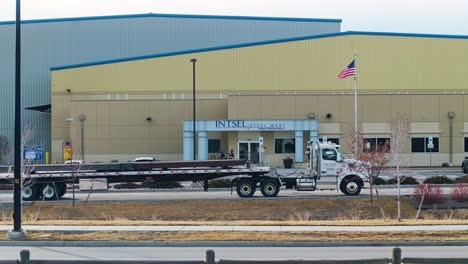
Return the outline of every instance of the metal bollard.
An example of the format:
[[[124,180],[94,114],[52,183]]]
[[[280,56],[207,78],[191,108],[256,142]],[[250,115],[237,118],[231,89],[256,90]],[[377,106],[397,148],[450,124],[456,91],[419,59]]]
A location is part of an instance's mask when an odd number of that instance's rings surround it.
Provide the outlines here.
[[[392,257],[392,264],[401,264],[401,262],[402,252],[400,248],[396,247],[397,248],[393,248]]]
[[[28,250],[22,250],[20,253],[20,264],[30,264],[30,251]]]
[[[206,253],[206,264],[215,264],[215,252],[212,250],[207,250]]]

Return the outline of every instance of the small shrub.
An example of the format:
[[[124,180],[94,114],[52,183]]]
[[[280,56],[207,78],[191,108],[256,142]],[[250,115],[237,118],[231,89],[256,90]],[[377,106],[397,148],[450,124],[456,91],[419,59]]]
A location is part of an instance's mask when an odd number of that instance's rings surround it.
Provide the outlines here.
[[[178,182],[160,182],[148,181],[142,183],[142,187],[146,188],[155,189],[167,189],[182,188],[183,186]]]
[[[423,184],[453,184],[454,182],[455,181],[451,179],[444,175],[440,175],[442,176],[436,176],[430,177],[424,180]]]
[[[424,195],[424,204],[436,204],[442,202],[443,198],[443,194],[442,189],[441,187],[435,184],[420,184],[415,188],[414,193],[415,198],[419,201],[421,201],[421,200]]]
[[[451,195],[451,199],[458,202],[463,202],[468,201],[468,183],[457,183],[453,189]]]
[[[231,188],[231,180],[227,179],[215,179],[217,180],[213,180],[209,181],[209,187],[212,188]]]
[[[414,177],[408,176],[402,176],[402,181],[399,183],[402,185],[418,185],[419,183]],[[387,184],[397,184],[397,179],[396,177],[387,180]]]
[[[468,183],[468,175],[464,175],[466,176],[461,176],[456,178],[455,181],[457,183]]]
[[[373,179],[373,184],[376,185],[383,185],[387,184],[387,180],[386,182],[384,179],[377,177]]]

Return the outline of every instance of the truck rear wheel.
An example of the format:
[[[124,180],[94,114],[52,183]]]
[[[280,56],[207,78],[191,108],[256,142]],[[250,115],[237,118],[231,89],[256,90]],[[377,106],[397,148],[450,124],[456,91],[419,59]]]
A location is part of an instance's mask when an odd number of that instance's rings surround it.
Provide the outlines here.
[[[23,188],[22,193],[22,199],[25,201],[30,201],[37,200],[39,197],[40,192],[39,187],[40,186],[34,185],[30,185],[32,186],[25,187]]]
[[[261,192],[264,197],[276,197],[278,194],[280,189],[280,185],[277,180],[271,179],[266,179],[261,183],[260,188]]]
[[[361,182],[358,179],[354,178],[345,179],[347,178],[343,179],[340,185],[340,188],[342,192],[346,195],[350,196],[354,196],[359,195],[362,188]]]
[[[252,197],[254,194],[256,190],[256,185],[254,181],[250,180],[244,180],[246,179],[238,181],[238,182],[236,186],[236,190],[239,197],[244,198]]]

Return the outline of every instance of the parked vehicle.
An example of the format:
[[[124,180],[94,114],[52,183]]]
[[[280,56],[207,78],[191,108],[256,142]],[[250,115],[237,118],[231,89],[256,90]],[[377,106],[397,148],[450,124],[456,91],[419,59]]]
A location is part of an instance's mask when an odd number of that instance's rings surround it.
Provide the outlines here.
[[[305,173],[294,173],[286,175],[277,175],[276,179],[270,176],[242,176],[233,180],[237,192],[240,197],[252,197],[258,187],[264,197],[273,197],[278,195],[282,183],[287,188],[294,188],[298,191],[333,190],[338,189],[346,195],[359,195],[364,185],[364,182],[368,181],[368,177],[364,172],[360,171],[357,165],[359,161],[351,159],[346,159],[342,153],[340,146],[332,143],[321,143],[317,141],[314,142],[310,141],[307,147],[307,169]]]
[[[24,184],[22,192],[24,200],[56,200],[65,195],[67,183],[77,183],[81,180],[88,183],[94,179],[101,184],[132,182],[196,181],[201,182],[207,191],[209,186],[209,180],[230,176],[238,176],[231,181],[238,195],[243,198],[252,197],[258,188],[264,197],[273,197],[277,196],[283,184],[287,188],[294,188],[298,191],[310,191],[339,188],[345,195],[358,195],[368,177],[355,169],[359,166],[347,166],[351,164],[356,164],[358,161],[345,158],[341,152],[340,146],[331,143],[309,142],[307,149],[307,169],[305,173],[294,173],[283,175],[274,172],[268,167],[252,167],[247,160],[231,160],[181,161],[155,161],[151,158],[137,159],[133,162],[121,163],[79,163],[43,165],[31,165],[26,167],[27,174],[22,175]],[[12,167],[0,167],[0,180],[13,180]]]

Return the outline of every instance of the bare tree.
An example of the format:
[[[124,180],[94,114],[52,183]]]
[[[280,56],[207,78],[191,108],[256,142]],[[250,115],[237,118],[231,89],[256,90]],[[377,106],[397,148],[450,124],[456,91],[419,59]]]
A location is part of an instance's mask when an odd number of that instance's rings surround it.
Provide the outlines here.
[[[407,144],[409,140],[409,121],[403,114],[398,114],[392,122],[391,127],[391,139],[390,143],[391,145],[390,150],[393,161],[396,167],[396,171],[395,175],[397,182],[397,187],[398,191],[397,198],[397,217],[398,221],[401,221],[401,189],[400,189],[402,181],[404,181],[404,177],[401,173],[401,166],[406,163],[404,158],[401,156],[403,146]]]
[[[374,179],[378,177],[384,168],[390,160],[388,153],[389,149],[389,142],[385,142],[384,144],[377,144],[374,146],[368,146],[365,138],[360,134],[356,135],[358,136],[352,138],[350,146],[356,160],[359,161],[352,164],[346,164],[349,166],[353,166],[354,171],[359,171],[368,176],[370,188],[370,202],[373,203],[373,193],[375,189],[375,191],[379,205],[380,211],[383,218],[386,218],[385,210],[384,210],[382,202],[380,198],[378,190],[377,185],[374,184]]]
[[[23,177],[25,176],[29,176],[34,169],[34,167],[32,161],[28,160],[27,161],[23,155],[23,152],[21,152],[21,171],[22,175],[21,180],[22,178],[22,189],[29,187],[30,187],[35,184],[34,183],[34,179]],[[25,146],[29,143],[34,136],[36,131],[32,126],[28,125],[26,125],[23,130],[23,132],[21,138],[21,150],[23,150]]]
[[[1,135],[0,138],[0,163],[2,163],[7,155],[10,153],[11,149],[11,147],[7,137],[3,135]]]

